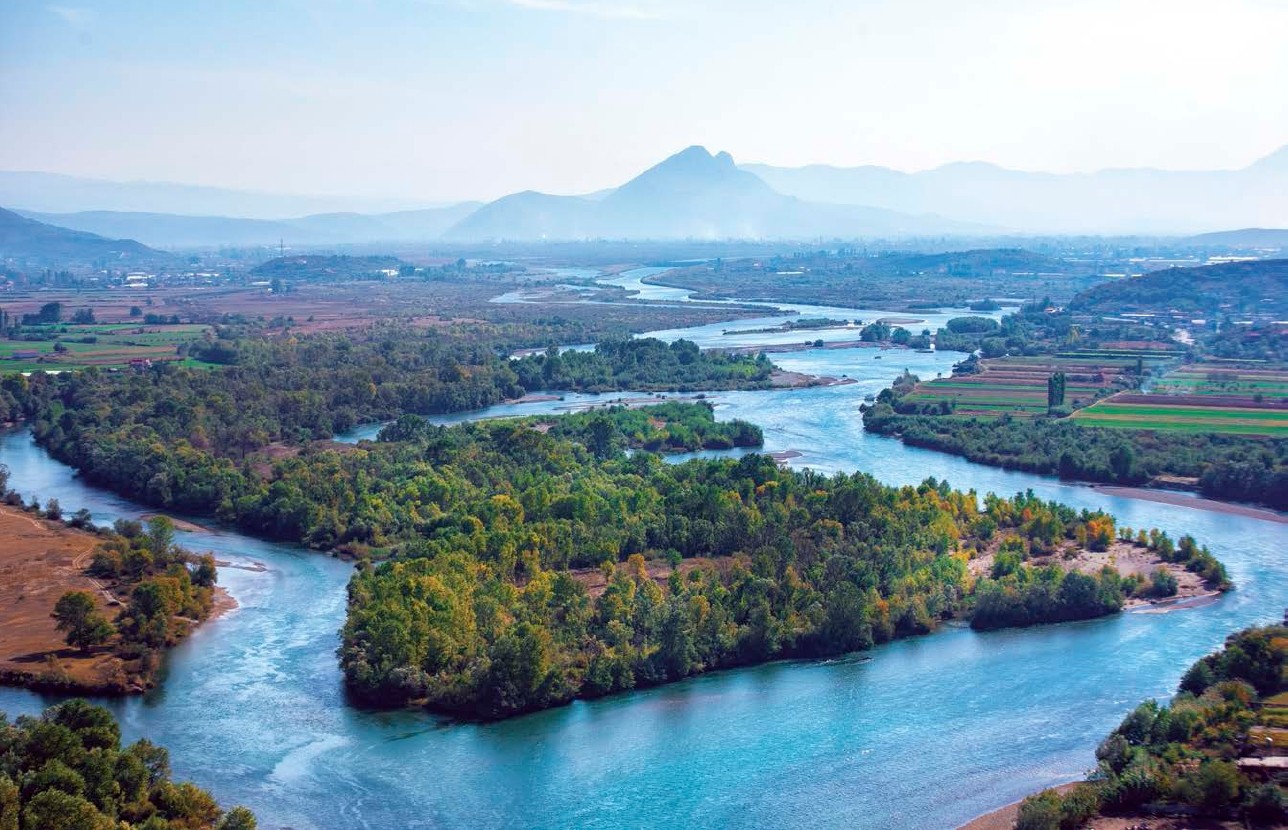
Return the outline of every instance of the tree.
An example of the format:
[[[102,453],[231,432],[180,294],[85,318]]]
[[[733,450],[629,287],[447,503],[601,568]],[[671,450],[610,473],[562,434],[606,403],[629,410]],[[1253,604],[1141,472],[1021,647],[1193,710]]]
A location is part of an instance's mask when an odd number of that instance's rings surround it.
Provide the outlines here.
[[[31,830],[111,830],[116,825],[112,820],[98,812],[91,803],[80,796],[70,794],[58,789],[48,789],[40,792],[30,799],[22,814],[22,826]]]
[[[62,310],[62,304],[58,302],[50,302],[41,306],[37,316],[37,322],[42,323],[56,323],[61,320]]]
[[[229,811],[218,824],[218,830],[257,830],[257,823],[253,813],[247,808],[239,806]]]
[[[1048,409],[1053,410],[1064,405],[1065,400],[1066,380],[1065,372],[1056,372],[1048,378]]]
[[[114,627],[96,607],[91,593],[87,591],[68,591],[57,601],[53,615],[57,622],[57,629],[65,632],[67,643],[83,651],[107,641],[115,631]]]

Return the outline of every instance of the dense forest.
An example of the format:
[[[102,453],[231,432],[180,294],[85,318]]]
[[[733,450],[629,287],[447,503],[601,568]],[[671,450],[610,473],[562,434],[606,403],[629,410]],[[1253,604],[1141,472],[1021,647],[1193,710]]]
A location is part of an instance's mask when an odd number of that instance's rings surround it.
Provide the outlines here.
[[[878,402],[863,413],[865,428],[879,434],[896,435],[906,443],[966,457],[971,461],[1070,479],[1138,486],[1161,474],[1199,478],[1199,492],[1214,498],[1265,504],[1278,509],[1288,509],[1288,441],[1208,433],[1170,433],[1085,428],[1068,419],[1000,417],[996,418],[945,417],[897,414],[894,406],[899,390],[887,388],[878,397]]]
[[[255,830],[255,816],[243,806],[224,812],[209,793],[191,783],[172,781],[168,751],[143,739],[123,748],[119,727],[109,710],[75,699],[47,708],[40,717],[21,716],[12,723],[0,712],[0,829],[13,830],[113,830],[130,827],[140,830]]]
[[[973,583],[965,567],[971,551],[1001,533],[1032,544],[1086,538],[1089,524],[1113,533],[1111,517],[1072,510],[1028,496],[988,500],[982,512],[976,498],[931,481],[917,488],[888,488],[865,474],[823,476],[782,469],[766,456],[670,465],[647,453],[596,460],[579,445],[502,423],[432,431],[421,439],[391,444],[365,456],[335,460],[359,464],[342,476],[296,472],[291,481],[385,480],[383,505],[397,518],[411,512],[393,501],[433,493],[433,505],[416,506],[424,523],[396,560],[362,568],[350,585],[350,611],[340,655],[350,687],[361,699],[386,705],[421,699],[434,708],[475,717],[495,717],[781,656],[842,653],[903,635],[929,632],[944,618],[971,613]],[[1027,619],[1025,623],[1112,614],[1123,602],[1071,596],[1048,617]],[[322,494],[310,490],[297,503],[318,504]],[[443,481],[448,470],[460,474],[455,482]]]
[[[481,408],[535,389],[597,390],[675,388],[659,380],[669,372],[689,384],[713,388],[760,388],[773,368],[764,358],[707,354],[685,340],[668,345],[656,340],[610,341],[594,352],[541,355],[513,361],[500,356],[483,341],[404,333],[359,340],[325,334],[305,338],[210,340],[198,349],[206,360],[227,366],[217,372],[158,364],[145,372],[110,373],[95,370],[57,375],[5,376],[0,382],[0,422],[28,418],[38,440],[57,457],[79,468],[89,479],[158,506],[209,513],[237,497],[257,454],[279,443],[298,448],[368,422],[394,419],[405,413],[426,415]]]
[[[1229,637],[1222,651],[1199,660],[1184,674],[1178,695],[1166,706],[1150,700],[1136,707],[1096,750],[1097,768],[1090,780],[1063,794],[1048,790],[1022,802],[1016,830],[1077,830],[1097,814],[1122,815],[1165,812],[1240,820],[1254,827],[1281,827],[1288,818],[1288,795],[1264,760],[1282,750],[1282,734],[1287,716],[1288,627],[1273,626],[1245,630]]]

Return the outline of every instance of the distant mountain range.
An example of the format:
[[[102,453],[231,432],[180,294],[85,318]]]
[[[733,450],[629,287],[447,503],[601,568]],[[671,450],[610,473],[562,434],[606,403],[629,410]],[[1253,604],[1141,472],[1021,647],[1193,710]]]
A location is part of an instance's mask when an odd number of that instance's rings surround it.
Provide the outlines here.
[[[1156,233],[1164,234],[1189,233],[1228,227],[1288,227],[1288,150],[1288,145],[1246,168],[1232,171],[1167,171],[1151,169],[1122,169],[1068,175],[1014,171],[986,163],[955,163],[924,172],[910,174],[875,166],[844,168],[819,165],[789,168],[758,164],[742,165],[780,193],[820,202],[858,204],[911,213],[931,212],[1022,232],[1119,234]]]
[[[1244,229],[1206,233],[1185,238],[1182,242],[1198,246],[1211,247],[1226,247],[1244,249],[1288,250],[1288,229],[1245,228]]]
[[[19,171],[0,171],[0,204],[46,213],[75,213],[89,210],[173,214],[195,216],[227,216],[260,219],[278,219],[313,214],[343,211],[384,212],[435,207],[425,202],[400,199],[371,199],[337,196],[316,196],[269,193],[166,182],[120,182],[43,172]]]
[[[618,187],[578,196],[522,191],[485,204],[475,202],[396,212],[310,212],[297,218],[281,218],[287,208],[326,200],[171,184],[106,182],[40,173],[0,173],[0,201],[41,222],[116,238],[131,238],[156,247],[272,246],[281,241],[294,247],[387,242],[450,242],[614,240],[841,239],[949,236],[997,236],[1011,233],[1187,235],[1217,228],[1249,227],[1223,237],[1193,236],[1194,244],[1248,247],[1253,239],[1271,240],[1262,247],[1282,247],[1274,227],[1288,227],[1288,146],[1240,171],[1189,172],[1131,169],[1069,175],[1020,172],[982,163],[959,163],[912,175],[880,167],[781,167],[735,164],[729,154],[694,146],[674,155]]]
[[[110,263],[114,264],[152,262],[169,259],[169,255],[155,250],[130,239],[110,239],[96,234],[48,225],[19,215],[11,211],[0,209],[0,260],[12,260],[39,265],[54,265],[74,263]]]
[[[275,220],[219,216],[196,216],[161,213],[90,211],[62,214],[19,211],[24,216],[51,224],[108,236],[134,238],[154,246],[174,248],[196,248],[218,246],[276,246],[280,241],[293,246],[392,241],[424,242],[438,239],[449,227],[478,208],[480,203],[462,203],[454,206],[380,214],[336,213],[311,215],[295,219]]]
[[[737,167],[728,153],[711,154],[704,147],[694,146],[681,151],[605,195],[579,196],[556,196],[529,191],[508,196],[483,206],[445,232],[445,238],[457,241],[622,238],[653,239],[725,239],[904,236],[980,233],[990,228],[931,215],[911,215],[883,209],[851,205],[816,204],[777,192],[758,177]]]

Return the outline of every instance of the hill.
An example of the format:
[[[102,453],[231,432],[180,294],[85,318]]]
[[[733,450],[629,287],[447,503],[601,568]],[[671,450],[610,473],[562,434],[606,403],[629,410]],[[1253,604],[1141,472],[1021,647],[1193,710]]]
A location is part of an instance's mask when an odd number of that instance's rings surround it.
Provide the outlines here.
[[[1228,314],[1254,314],[1282,319],[1288,316],[1288,259],[1226,263],[1192,268],[1173,268],[1100,285],[1078,294],[1068,305],[1072,311],[1096,314],[1118,314],[1124,312],[1148,312],[1161,313],[1173,310],[1189,314],[1212,316]]]
[[[1245,228],[1236,230],[1206,233],[1186,238],[1181,242],[1192,245],[1207,247],[1220,247],[1236,249],[1279,250],[1288,250],[1288,229]]]
[[[292,219],[274,220],[224,216],[196,216],[175,214],[109,211],[88,211],[68,214],[22,213],[30,218],[70,228],[104,235],[137,238],[151,245],[173,248],[199,248],[225,246],[275,246],[282,242],[291,245],[312,245],[396,241],[430,241],[438,238],[444,230],[475,209],[479,203],[463,203],[447,207],[379,214],[342,213],[315,214]]]
[[[300,229],[280,221],[213,216],[191,216],[170,214],[103,211],[88,211],[72,214],[46,214],[23,212],[27,217],[69,228],[107,236],[126,236],[142,240],[150,245],[171,248],[200,248],[204,247],[277,245],[282,241],[288,244],[323,243],[326,237],[313,231]]]
[[[428,207],[425,203],[402,199],[380,199],[271,193],[166,182],[131,181],[123,182],[36,171],[0,171],[0,203],[27,211],[51,213],[76,213],[86,211],[101,211],[279,219],[312,214],[345,211],[382,212]]]
[[[933,213],[1030,232],[1075,233],[1192,233],[1216,227],[1288,226],[1288,146],[1240,171],[1170,171],[1150,169],[1121,169],[1082,174],[1058,174],[1016,171],[981,162],[955,163],[913,174],[874,166],[845,168],[820,165],[789,168],[754,163],[742,166],[781,193],[812,201],[866,205],[911,213]]]
[[[608,193],[589,196],[557,196],[529,191],[508,196],[486,205],[448,230],[445,238],[464,241],[499,239],[514,240],[607,238],[671,239],[792,238],[921,235],[978,232],[987,229],[932,216],[914,216],[881,209],[851,205],[816,204],[778,193],[759,178],[737,167],[728,153],[713,154],[696,145],[679,152]]]
[[[407,264],[392,256],[356,256],[296,255],[272,259],[257,266],[250,272],[253,276],[263,278],[285,278],[291,280],[333,280],[382,278],[387,276],[386,271],[396,271]]]
[[[0,259],[24,261],[33,264],[63,264],[103,262],[138,262],[164,259],[169,256],[131,239],[113,239],[95,234],[39,222],[0,208]]]

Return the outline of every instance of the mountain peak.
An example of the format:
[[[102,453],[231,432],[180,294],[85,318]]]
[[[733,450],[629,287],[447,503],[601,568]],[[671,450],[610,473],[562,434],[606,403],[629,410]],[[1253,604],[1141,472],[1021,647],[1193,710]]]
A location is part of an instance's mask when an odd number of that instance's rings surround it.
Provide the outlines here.
[[[1268,155],[1258,160],[1251,165],[1249,169],[1261,171],[1283,171],[1288,172],[1288,145],[1284,145]]]

